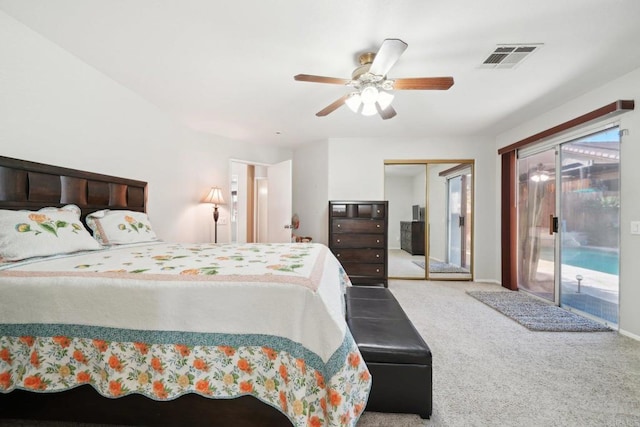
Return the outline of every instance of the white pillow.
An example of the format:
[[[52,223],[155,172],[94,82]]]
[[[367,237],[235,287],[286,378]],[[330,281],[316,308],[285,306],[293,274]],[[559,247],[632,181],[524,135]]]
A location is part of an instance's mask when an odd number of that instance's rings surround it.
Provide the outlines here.
[[[113,245],[133,243],[153,241],[157,240],[156,235],[152,228],[148,217],[146,213],[124,210],[101,210],[88,215],[86,219],[87,225],[92,229],[94,238],[103,245]]]
[[[16,261],[34,257],[47,256],[70,253],[85,250],[94,250],[101,249],[100,245],[93,239],[80,220],[80,209],[74,205],[68,205],[62,208],[44,208],[38,211],[22,211],[0,210],[0,261]]]

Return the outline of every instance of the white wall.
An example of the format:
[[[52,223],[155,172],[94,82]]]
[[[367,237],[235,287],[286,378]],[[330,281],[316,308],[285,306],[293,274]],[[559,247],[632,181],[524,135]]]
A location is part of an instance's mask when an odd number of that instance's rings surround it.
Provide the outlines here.
[[[426,204],[425,200],[426,194],[426,185],[427,180],[426,175],[426,166],[424,166],[424,171],[416,175],[413,179],[412,187],[413,187],[412,201],[411,205],[417,205],[421,208],[425,208]],[[411,212],[411,220],[413,220],[413,209]]]
[[[446,237],[447,233],[447,194],[446,181],[443,177],[439,176],[440,172],[456,165],[454,164],[433,164],[428,166],[428,194],[429,216],[428,224],[429,226],[429,256],[444,263],[447,259],[446,251],[447,241]]]
[[[500,277],[499,265],[496,261],[500,254],[499,225],[495,220],[497,203],[495,163],[497,154],[493,149],[494,139],[477,137],[473,139],[427,137],[412,139],[380,138],[363,138],[329,139],[328,200],[335,200],[380,200],[384,199],[384,160],[421,159],[474,159],[476,184],[475,189],[475,243],[474,276],[477,281],[498,281]],[[328,233],[325,226],[324,234]]]
[[[306,144],[296,149],[293,158],[293,211],[300,217],[300,228],[294,232],[300,236],[308,236],[312,238],[313,242],[327,244],[328,236],[328,145],[327,141],[318,141]]]
[[[210,206],[198,203],[212,185],[220,186],[229,195],[229,158],[240,158],[266,163],[274,163],[291,158],[291,151],[251,145],[196,133],[175,122],[156,107],[0,11],[0,85],[0,155],[122,177],[147,181],[149,185],[148,212],[157,234],[164,240],[186,242],[213,241],[213,223]],[[228,241],[228,226],[218,228],[220,242]],[[221,215],[228,215],[228,206],[221,206]]]
[[[640,156],[640,105],[636,105],[636,110],[622,114],[613,120],[619,120],[620,129],[628,129],[628,135],[622,137],[621,152],[621,213],[620,278],[620,332],[640,339],[640,311],[637,306],[640,299],[640,286],[638,280],[640,276],[640,235],[630,235],[630,221],[640,221],[640,197],[638,191],[640,180],[640,168],[638,164]],[[525,123],[496,137],[496,149],[507,145],[621,99],[640,100],[640,68],[632,72]],[[499,176],[500,160],[494,151],[496,176]],[[499,198],[497,198],[496,211],[499,217]],[[499,183],[496,181],[495,190],[499,191]]]

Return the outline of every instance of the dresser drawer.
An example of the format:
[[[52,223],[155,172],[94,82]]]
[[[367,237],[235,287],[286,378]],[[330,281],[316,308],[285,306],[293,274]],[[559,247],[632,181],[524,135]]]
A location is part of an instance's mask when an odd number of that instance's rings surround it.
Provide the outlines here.
[[[385,278],[385,264],[351,263],[342,263],[343,266],[348,276],[364,276],[380,278]]]
[[[386,205],[383,203],[335,203],[331,205],[330,216],[334,217],[363,218],[384,219],[386,215]]]
[[[385,224],[384,220],[352,219],[335,219],[332,223],[332,233],[378,233],[382,234],[385,233]]]
[[[357,216],[362,218],[366,218],[381,219],[385,218],[386,213],[385,204],[359,204],[357,210]]]
[[[331,247],[334,249],[349,248],[385,248],[385,236],[378,234],[349,234],[347,237],[338,233],[333,235],[331,243]]]
[[[380,263],[384,262],[385,256],[385,251],[382,249],[334,249],[334,253],[337,259],[342,263],[354,262],[365,263]]]

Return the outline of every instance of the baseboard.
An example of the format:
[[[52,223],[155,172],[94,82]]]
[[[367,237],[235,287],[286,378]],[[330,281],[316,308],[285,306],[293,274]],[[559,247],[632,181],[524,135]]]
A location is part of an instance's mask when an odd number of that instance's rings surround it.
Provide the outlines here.
[[[624,330],[620,329],[617,331],[622,335],[626,336],[633,339],[637,341],[640,341],[640,336]]]
[[[490,283],[493,284],[501,285],[501,281],[494,279],[483,279],[477,278],[473,280],[475,281],[474,282]]]

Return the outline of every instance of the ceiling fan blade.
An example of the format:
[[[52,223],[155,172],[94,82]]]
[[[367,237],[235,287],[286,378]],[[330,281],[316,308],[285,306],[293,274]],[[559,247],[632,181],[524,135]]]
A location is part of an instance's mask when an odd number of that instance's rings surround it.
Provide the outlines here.
[[[454,83],[453,77],[424,77],[422,78],[403,78],[395,79],[393,85],[393,89],[398,90],[448,90]]]
[[[380,116],[384,120],[390,119],[396,116],[396,112],[394,108],[390,105],[386,108],[384,110],[380,107],[379,103],[376,102],[376,107]]]
[[[336,84],[342,85],[346,85],[352,81],[349,79],[335,78],[333,77],[319,76],[304,74],[299,74],[293,77],[297,81],[301,81],[321,83]]]
[[[347,99],[349,98],[350,94],[347,94],[332,103],[317,113],[316,112],[316,116],[321,117],[325,116],[329,114],[344,104]]]
[[[386,76],[388,72],[406,49],[408,45],[400,39],[385,39],[377,53],[369,70],[369,73],[380,76]]]

